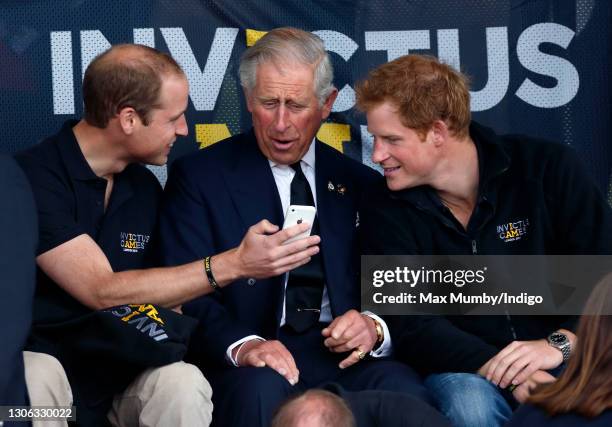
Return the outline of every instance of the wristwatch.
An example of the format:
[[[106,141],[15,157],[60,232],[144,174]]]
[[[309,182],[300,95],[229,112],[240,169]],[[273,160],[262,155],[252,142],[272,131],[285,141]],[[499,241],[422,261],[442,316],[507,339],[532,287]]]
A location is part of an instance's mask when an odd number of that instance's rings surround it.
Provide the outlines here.
[[[571,352],[571,345],[569,340],[567,336],[560,332],[552,332],[547,338],[548,344],[558,349],[562,354],[563,358],[563,362],[565,362],[569,359]]]

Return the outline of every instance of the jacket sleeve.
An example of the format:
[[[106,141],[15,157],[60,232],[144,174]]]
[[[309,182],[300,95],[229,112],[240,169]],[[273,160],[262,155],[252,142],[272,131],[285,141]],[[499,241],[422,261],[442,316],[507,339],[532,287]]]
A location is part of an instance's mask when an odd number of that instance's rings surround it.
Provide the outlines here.
[[[214,233],[209,204],[205,201],[197,179],[179,159],[173,164],[165,189],[159,224],[160,248],[162,264],[169,266],[184,264],[222,252],[214,243]],[[221,302],[223,291],[217,291],[198,298],[183,305],[183,312],[198,319],[199,325],[191,341],[190,349],[196,358],[212,364],[226,365],[226,350],[231,344],[248,335],[255,335],[256,332],[238,322],[225,308]],[[219,191],[209,182],[205,182],[211,191]]]
[[[475,335],[464,331],[457,327],[443,316],[387,316],[387,323],[389,327],[395,351],[396,358],[408,364],[423,374],[442,372],[461,372],[474,373],[489,360],[498,353],[497,348],[487,343]]]

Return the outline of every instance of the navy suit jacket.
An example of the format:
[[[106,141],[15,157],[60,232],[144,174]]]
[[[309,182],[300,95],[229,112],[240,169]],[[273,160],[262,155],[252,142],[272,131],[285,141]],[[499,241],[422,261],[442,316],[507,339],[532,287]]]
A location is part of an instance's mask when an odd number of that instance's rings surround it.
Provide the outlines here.
[[[162,258],[165,265],[179,265],[219,253],[239,245],[249,227],[264,219],[281,226],[284,218],[279,195],[268,160],[261,152],[252,131],[225,140],[198,152],[179,159],[172,166],[166,188],[160,223]],[[316,140],[315,155],[316,160],[315,171],[318,214],[326,283],[333,317],[341,315],[350,309],[360,308],[360,294],[358,278],[359,262],[356,235],[356,224],[358,200],[364,188],[379,176],[375,171],[343,155],[336,150]],[[225,355],[228,346],[246,336],[255,334],[271,340],[277,337],[282,310],[283,294],[283,275],[255,281],[240,280],[214,293],[199,298],[183,306],[183,313],[200,319],[200,326],[192,341],[192,352],[201,364],[226,364]],[[337,191],[338,183],[346,189],[343,193]],[[327,188],[330,182],[335,189]]]

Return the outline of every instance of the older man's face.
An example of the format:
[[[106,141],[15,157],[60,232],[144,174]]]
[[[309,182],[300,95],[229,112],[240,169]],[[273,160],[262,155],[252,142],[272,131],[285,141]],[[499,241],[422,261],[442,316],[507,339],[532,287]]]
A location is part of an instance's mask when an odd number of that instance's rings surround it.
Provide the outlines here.
[[[279,164],[291,164],[300,160],[307,151],[323,120],[329,116],[333,102],[337,94],[335,90],[321,107],[314,91],[314,67],[308,65],[292,63],[283,64],[263,63],[258,66],[256,84],[253,90],[247,94],[247,106],[252,115],[252,120],[257,141],[260,149],[267,158]]]

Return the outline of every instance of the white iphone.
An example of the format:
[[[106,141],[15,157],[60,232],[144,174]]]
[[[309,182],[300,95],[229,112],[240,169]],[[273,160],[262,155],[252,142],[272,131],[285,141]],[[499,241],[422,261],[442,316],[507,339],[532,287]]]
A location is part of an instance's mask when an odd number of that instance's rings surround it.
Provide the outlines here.
[[[312,228],[316,213],[316,209],[314,206],[298,205],[290,205],[285,216],[283,227],[285,229],[303,222],[307,222],[310,226],[307,230],[291,238],[283,243],[286,244],[307,237],[311,234]]]

